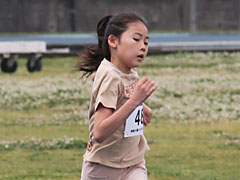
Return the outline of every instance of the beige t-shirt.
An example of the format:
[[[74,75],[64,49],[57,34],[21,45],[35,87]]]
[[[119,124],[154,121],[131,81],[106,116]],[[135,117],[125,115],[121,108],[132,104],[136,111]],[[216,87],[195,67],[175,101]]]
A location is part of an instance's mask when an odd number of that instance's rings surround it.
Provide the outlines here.
[[[140,135],[126,138],[124,137],[124,133],[125,125],[123,125],[118,129],[102,143],[98,143],[94,140],[93,133],[94,121],[94,117],[95,111],[100,103],[102,103],[104,107],[111,108],[117,111],[130,97],[137,83],[138,79],[138,74],[134,68],[129,75],[122,72],[118,69],[112,63],[105,59],[101,63],[96,73],[93,85],[91,101],[89,113],[89,119],[90,141],[86,152],[84,155],[84,159],[87,161],[99,163],[108,166],[116,168],[123,168],[132,166],[142,162],[144,158],[144,153],[149,150],[146,139],[145,139],[144,135]]]

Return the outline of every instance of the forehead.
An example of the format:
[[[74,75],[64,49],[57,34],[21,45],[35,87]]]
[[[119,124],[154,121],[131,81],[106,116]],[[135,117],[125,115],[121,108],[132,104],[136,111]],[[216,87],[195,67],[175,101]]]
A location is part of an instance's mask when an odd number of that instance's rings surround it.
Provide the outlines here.
[[[128,25],[128,29],[124,32],[133,34],[135,33],[139,33],[143,35],[143,36],[147,36],[148,34],[148,30],[146,26],[141,22],[132,22],[134,23],[129,23]]]

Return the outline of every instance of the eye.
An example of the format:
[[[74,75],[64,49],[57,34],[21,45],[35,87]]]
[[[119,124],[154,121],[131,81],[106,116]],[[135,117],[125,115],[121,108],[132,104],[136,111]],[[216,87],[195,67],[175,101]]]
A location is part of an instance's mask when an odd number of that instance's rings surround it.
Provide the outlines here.
[[[137,38],[133,38],[134,41],[139,42],[139,39]]]
[[[148,42],[144,42],[144,43],[147,47],[148,43]]]

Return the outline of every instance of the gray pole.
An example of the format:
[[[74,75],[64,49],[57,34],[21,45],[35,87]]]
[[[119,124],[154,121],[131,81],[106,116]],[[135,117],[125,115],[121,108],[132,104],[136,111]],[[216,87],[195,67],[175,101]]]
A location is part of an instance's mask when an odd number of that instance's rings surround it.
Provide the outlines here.
[[[197,15],[196,9],[196,5],[197,1],[196,3],[197,0],[190,0],[190,32],[191,34],[195,34],[197,33],[196,20],[196,13]]]

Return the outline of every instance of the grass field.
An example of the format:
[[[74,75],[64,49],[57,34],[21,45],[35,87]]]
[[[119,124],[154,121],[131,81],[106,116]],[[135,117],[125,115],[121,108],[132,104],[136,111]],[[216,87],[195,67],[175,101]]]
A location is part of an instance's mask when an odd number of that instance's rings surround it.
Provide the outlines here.
[[[152,122],[145,130],[145,135],[148,140],[151,150],[146,154],[147,166],[149,174],[149,180],[240,180],[240,65],[240,53],[188,53],[179,53],[159,56],[149,56],[138,70],[141,77],[146,76],[158,83],[158,89],[146,103],[152,108],[154,113]],[[19,60],[19,67],[17,72],[13,74],[0,73],[0,180],[30,180],[34,179],[43,180],[57,179],[74,180],[80,179],[82,158],[88,139],[87,113],[92,82],[88,79],[85,83],[80,79],[81,73],[72,73],[72,68],[76,62],[76,58],[43,58],[43,72],[28,73],[25,66],[26,60]]]

